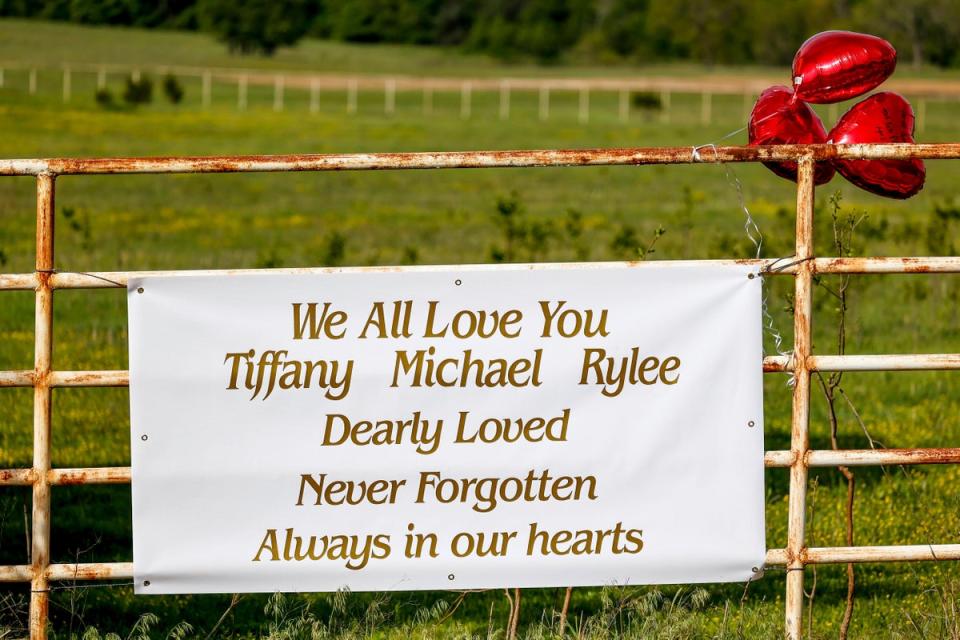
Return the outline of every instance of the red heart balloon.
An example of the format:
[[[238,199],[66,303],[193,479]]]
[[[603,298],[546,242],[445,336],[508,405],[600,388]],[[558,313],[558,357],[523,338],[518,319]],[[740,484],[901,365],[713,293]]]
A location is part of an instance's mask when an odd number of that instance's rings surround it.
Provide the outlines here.
[[[896,51],[890,43],[880,37],[846,31],[826,31],[809,38],[799,49],[793,61],[793,84],[797,99],[813,103],[822,104],[839,102],[859,96],[877,87],[892,74],[896,66]]]
[[[748,126],[749,144],[753,146],[783,144],[810,144],[826,142],[826,132],[820,119],[807,104],[794,100],[792,91],[785,86],[775,86],[767,89],[761,94],[751,113]],[[767,162],[763,164],[776,174],[787,179],[796,181],[798,169],[797,162]],[[814,178],[816,184],[825,184],[833,178],[835,171],[830,163],[817,163]]]
[[[855,105],[843,115],[829,135],[830,142],[837,144],[881,143],[913,142],[914,116],[911,106],[904,98],[894,92],[881,92],[868,97]],[[834,163],[841,175],[857,186],[878,195],[901,199],[909,198],[921,190],[925,180],[925,166],[921,159],[900,160],[838,160]]]

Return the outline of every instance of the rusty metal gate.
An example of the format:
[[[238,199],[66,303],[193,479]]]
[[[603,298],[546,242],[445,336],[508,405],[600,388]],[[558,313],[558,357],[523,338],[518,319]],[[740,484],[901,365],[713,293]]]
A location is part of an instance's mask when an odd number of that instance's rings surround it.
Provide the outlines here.
[[[0,387],[33,387],[33,467],[0,470],[0,486],[32,486],[32,564],[0,566],[0,582],[31,583],[29,626],[32,640],[46,639],[50,582],[133,577],[133,563],[50,564],[51,487],[58,485],[130,483],[131,468],[50,468],[51,390],[60,387],[127,387],[128,371],[59,371],[52,368],[54,290],[125,287],[129,278],[149,272],[59,273],[54,266],[54,208],[55,180],[58,175],[102,174],[376,170],[672,164],[716,162],[796,161],[799,165],[796,214],[795,255],[786,268],[768,269],[781,261],[762,259],[734,261],[794,279],[794,343],[791,355],[766,357],[762,364],[764,372],[793,372],[791,449],[765,453],[765,467],[790,468],[787,547],[767,550],[766,565],[786,567],[785,631],[788,638],[800,639],[805,565],[811,564],[869,562],[960,560],[960,544],[927,544],[892,546],[806,547],[805,518],[809,467],[960,463],[960,448],[917,449],[811,450],[808,445],[811,373],[817,371],[960,370],[960,354],[816,355],[811,350],[812,287],[815,274],[960,273],[960,257],[816,257],[813,250],[814,163],[834,159],[878,159],[901,158],[960,159],[960,144],[878,144],[870,145],[792,145],[757,147],[712,147],[707,154],[691,147],[484,152],[467,152],[281,156],[0,160],[0,176],[36,175],[36,264],[34,273],[0,274],[0,290],[35,290],[35,353],[33,370],[0,371]],[[209,274],[230,274],[238,271],[205,271]],[[312,269],[291,269],[277,271],[308,272]]]

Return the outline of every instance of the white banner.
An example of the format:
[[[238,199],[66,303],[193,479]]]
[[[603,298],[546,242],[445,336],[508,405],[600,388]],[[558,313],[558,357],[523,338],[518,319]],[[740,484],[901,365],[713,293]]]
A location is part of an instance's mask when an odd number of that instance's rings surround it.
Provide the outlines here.
[[[128,293],[134,549],[136,593],[170,593],[444,589],[746,581],[762,566],[765,553],[761,349],[761,280],[747,266],[667,262],[633,267],[622,264],[415,268],[401,271],[353,270],[330,273],[131,278]]]

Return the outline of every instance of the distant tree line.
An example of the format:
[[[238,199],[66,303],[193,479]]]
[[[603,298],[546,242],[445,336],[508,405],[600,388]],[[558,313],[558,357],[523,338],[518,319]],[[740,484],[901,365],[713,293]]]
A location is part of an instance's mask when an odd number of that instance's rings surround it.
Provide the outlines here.
[[[711,64],[786,64],[804,38],[824,29],[837,28],[861,30],[888,38],[899,49],[901,61],[945,67],[960,66],[960,0],[679,0],[58,0],[0,0],[0,15],[60,20],[89,24],[108,24],[214,32],[235,52],[271,54],[278,47],[292,45],[305,36],[365,43],[385,42],[453,46],[506,59],[533,59],[546,63],[572,58],[584,60],[649,62],[683,60]]]

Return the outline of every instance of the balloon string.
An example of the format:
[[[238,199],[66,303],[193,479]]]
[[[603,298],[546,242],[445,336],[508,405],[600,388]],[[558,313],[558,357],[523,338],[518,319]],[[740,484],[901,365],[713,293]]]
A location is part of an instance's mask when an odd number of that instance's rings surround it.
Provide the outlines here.
[[[755,256],[758,260],[762,256],[763,236],[745,201],[742,183],[730,165],[721,159],[717,147],[718,143],[737,135],[748,129],[748,125],[732,131],[713,141],[705,144],[697,145],[692,148],[692,157],[695,163],[707,161],[700,155],[700,150],[708,148],[714,152],[713,162],[720,164],[723,168],[727,183],[733,188],[737,196],[738,204],[745,217],[744,230],[748,238],[755,247]],[[766,286],[763,289],[761,305],[764,332],[770,336],[777,354],[792,360],[793,353],[785,351],[783,347],[784,340],[782,335],[776,327],[772,315],[769,310],[769,291]],[[758,124],[777,116],[788,108],[784,106],[753,123]],[[787,384],[792,387],[795,383],[795,379],[789,370],[790,377]]]
[[[693,147],[693,159],[696,163],[704,161],[699,153],[699,149],[708,147],[712,147],[716,154],[716,144],[748,130],[749,124],[729,132],[711,142],[699,145]],[[758,125],[783,113],[789,110],[789,105],[785,105],[778,108],[774,111],[753,123],[754,125]],[[718,156],[714,162],[722,163]]]

